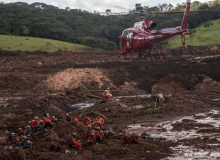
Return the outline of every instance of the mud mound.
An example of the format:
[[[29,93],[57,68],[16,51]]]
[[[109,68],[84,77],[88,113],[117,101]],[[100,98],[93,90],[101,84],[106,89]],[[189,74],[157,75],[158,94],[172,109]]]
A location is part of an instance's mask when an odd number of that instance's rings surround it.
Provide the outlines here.
[[[28,88],[27,83],[28,83],[27,80],[21,77],[16,76],[12,75],[7,76],[1,77],[0,78],[0,89],[8,89],[19,90]]]
[[[205,76],[201,75],[191,75],[175,74],[171,74],[167,76],[161,79],[160,79],[159,83],[153,86],[152,89],[152,93],[157,93],[158,91],[163,93],[170,94],[168,93],[173,93],[177,91],[191,90],[199,83],[203,82]]]
[[[51,91],[63,91],[68,88],[69,89],[74,89],[80,87],[78,86],[83,86],[89,89],[95,89],[102,88],[106,88],[106,86],[112,87],[113,85],[112,83],[104,74],[105,71],[100,69],[92,68],[76,69],[70,68],[63,71],[59,72],[54,75],[49,76],[49,77],[46,81],[46,83]]]
[[[186,123],[177,122],[173,124],[173,129],[171,130],[176,131],[182,131],[183,129],[188,130],[194,129],[196,127],[214,127],[212,125],[208,124],[194,123],[188,123],[184,122]]]
[[[218,45],[214,45],[216,46],[186,46],[188,47],[183,49],[183,47],[176,48],[171,50],[163,50],[163,52],[169,52],[172,53],[170,54],[174,56],[185,55],[206,55],[215,54],[219,54],[219,50],[220,46]]]

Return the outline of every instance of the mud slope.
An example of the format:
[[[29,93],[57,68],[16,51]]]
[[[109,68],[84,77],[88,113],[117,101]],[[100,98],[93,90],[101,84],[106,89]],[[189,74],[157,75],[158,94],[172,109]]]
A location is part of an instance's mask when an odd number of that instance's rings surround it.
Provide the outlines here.
[[[187,158],[189,148],[195,150],[203,148],[206,152],[216,158],[217,152],[212,145],[219,142],[219,126],[214,126],[205,120],[210,119],[214,122],[219,119],[220,79],[219,46],[209,46],[205,47],[190,47],[184,50],[181,48],[174,50],[162,51],[165,62],[142,61],[126,62],[122,63],[117,61],[115,56],[118,51],[106,52],[83,52],[29,53],[20,53],[0,51],[0,128],[0,159],[70,159],[167,159],[171,159],[179,156],[184,153],[182,158]],[[19,127],[25,128],[30,120],[35,116],[43,118],[47,112],[56,116],[58,120],[51,132],[46,138],[39,133],[32,135],[34,140],[32,149],[15,149],[9,140],[6,131],[13,132]],[[98,115],[102,115],[105,119],[104,128],[111,127],[116,135],[112,136],[108,135],[103,143],[99,143],[93,147],[88,147],[84,138],[84,126],[65,122],[65,115],[68,111],[71,117],[88,115],[93,121]],[[155,136],[153,140],[140,138],[140,144],[136,144],[122,145],[122,136],[125,132],[141,134],[145,130]],[[76,154],[70,146],[71,132],[77,132],[83,145],[81,150]],[[100,104],[102,91],[108,87],[117,101]],[[181,138],[173,138],[172,134],[178,132],[185,133],[189,135],[193,132],[202,136],[189,139]],[[165,101],[161,104],[157,103],[156,107],[153,107],[154,97],[154,93],[163,93],[165,97]],[[88,102],[93,107],[87,107]],[[209,113],[212,109],[216,113]],[[201,153],[195,152],[201,157]],[[163,138],[167,136],[167,141]],[[185,146],[186,150],[182,150]]]

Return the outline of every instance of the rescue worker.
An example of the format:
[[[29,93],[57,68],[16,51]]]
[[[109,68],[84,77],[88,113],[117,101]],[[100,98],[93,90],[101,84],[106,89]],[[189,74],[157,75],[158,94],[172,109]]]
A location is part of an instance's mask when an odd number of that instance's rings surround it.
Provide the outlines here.
[[[72,134],[71,145],[72,147],[78,150],[82,150],[81,149],[82,143],[81,145],[80,141],[76,141],[77,134],[75,133]]]
[[[52,124],[52,120],[50,118],[46,118],[44,122],[45,123],[44,128],[50,127],[48,128],[53,128]]]
[[[66,113],[66,118],[65,122],[71,122],[72,120],[72,119],[68,113]]]
[[[98,118],[95,119],[95,121],[100,121],[103,126],[104,123],[104,119],[102,119],[99,115]]]
[[[43,129],[45,125],[44,121],[42,120],[39,121],[39,126],[40,130],[44,130]]]
[[[91,123],[91,119],[88,117],[87,116],[86,114],[83,120],[83,124],[86,125],[92,124]]]
[[[80,122],[80,118],[79,117],[75,117],[74,120],[75,123],[79,123]]]
[[[110,95],[110,91],[108,87],[103,93],[103,95],[102,93],[103,97],[106,97],[109,93]]]
[[[122,138],[123,144],[129,144],[130,142],[130,138],[128,134],[126,133],[125,132],[123,139]]]
[[[137,136],[137,134],[133,134],[132,136],[131,134],[130,142],[135,144],[139,144],[138,134]]]
[[[87,144],[90,146],[92,146],[96,144],[96,137],[94,132],[92,132],[90,136],[89,136],[87,140]]]
[[[31,121],[31,126],[33,131],[35,132],[37,129],[37,127],[39,123],[38,117],[37,116],[33,118],[35,119]]]
[[[96,125],[94,126],[97,127],[103,128],[101,122],[102,121],[97,121]]]
[[[108,99],[108,96],[106,95],[110,94],[109,88],[107,88],[102,94],[102,99],[101,103],[105,103]]]
[[[100,127],[96,127],[96,141],[103,141],[104,139],[104,134],[101,130]]]
[[[22,128],[18,128],[18,131],[16,135],[21,136],[25,135],[25,131],[22,130]]]
[[[124,134],[123,141],[124,144],[134,143],[135,144],[139,144],[139,142],[138,135],[136,134],[134,134],[130,136],[128,134]]]
[[[57,121],[58,120],[54,117],[56,116],[52,116],[51,121],[51,123],[55,124]]]
[[[18,145],[23,145],[24,141],[23,136],[17,136],[15,139],[15,143]]]
[[[86,131],[85,130],[85,134],[84,139],[88,139],[88,137],[90,137],[92,131],[91,130],[91,125],[88,125],[88,127]]]

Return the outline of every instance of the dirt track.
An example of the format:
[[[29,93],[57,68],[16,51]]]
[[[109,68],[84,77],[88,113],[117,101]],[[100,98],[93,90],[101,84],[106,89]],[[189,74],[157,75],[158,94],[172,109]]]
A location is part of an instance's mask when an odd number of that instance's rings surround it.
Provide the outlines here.
[[[127,146],[122,144],[120,135],[127,131],[140,133],[145,130],[159,138],[160,129],[154,129],[155,125],[161,127],[159,124],[168,121],[173,121],[186,116],[194,116],[198,113],[204,113],[213,110],[219,111],[220,87],[220,69],[219,46],[212,47],[190,47],[187,49],[179,49],[167,51],[164,57],[165,62],[140,61],[128,62],[118,62],[115,56],[115,52],[59,53],[24,53],[18,54],[10,52],[0,52],[0,88],[1,92],[0,101],[0,159],[95,159],[160,159],[168,157],[178,157],[177,151],[174,148],[180,145],[192,146],[206,146],[206,151],[217,151],[207,145],[219,143],[218,139],[212,140],[214,137],[219,137],[219,127],[213,127],[211,130],[208,122],[203,125],[197,123],[198,119],[194,120],[187,119],[171,125],[173,128],[171,133],[177,130],[180,132],[186,131],[196,128],[198,133],[215,133],[215,135],[203,136],[186,139],[171,138],[167,137],[168,141],[163,142],[141,139],[141,145],[131,144]],[[51,134],[45,138],[38,134],[34,136],[33,148],[29,150],[22,149],[18,150],[6,148],[11,145],[4,134],[6,129],[11,132],[15,130],[19,127],[25,127],[34,116],[39,116],[41,119],[45,113],[49,113],[58,117],[58,122],[54,127]],[[97,112],[108,117],[105,120],[105,127],[110,126],[118,136],[112,138],[108,138],[102,143],[91,148],[86,145],[86,141],[82,139],[83,135],[83,130],[73,123],[64,123],[66,111],[70,113],[71,117],[88,114],[93,119],[97,117]],[[96,90],[105,90],[109,86],[114,96],[122,96],[152,94],[162,92],[165,96],[165,101],[163,105],[157,104],[157,107],[151,106],[154,101],[153,97],[146,98],[134,97],[121,98],[120,101],[101,104],[99,99],[93,97],[100,97],[102,93]],[[73,150],[69,147],[72,131],[78,133],[83,144],[82,150],[76,156],[73,152],[66,154],[66,150]],[[71,105],[79,102],[83,102],[92,99],[97,99],[93,107],[76,110]],[[216,119],[220,115],[218,112],[212,115],[203,116],[206,118],[210,116]],[[141,123],[141,127],[134,128],[134,126]],[[214,55],[214,57],[201,58],[209,55]],[[162,128],[164,133],[167,133],[167,128]]]

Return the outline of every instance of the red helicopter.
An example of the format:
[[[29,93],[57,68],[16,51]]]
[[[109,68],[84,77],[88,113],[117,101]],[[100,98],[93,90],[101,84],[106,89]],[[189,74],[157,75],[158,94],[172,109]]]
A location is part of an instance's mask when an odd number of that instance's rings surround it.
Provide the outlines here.
[[[121,36],[119,36],[121,53],[117,58],[121,61],[126,61],[126,57],[130,55],[130,61],[134,60],[133,56],[135,53],[139,53],[136,59],[144,58],[150,61],[150,57],[153,61],[163,61],[162,57],[160,53],[160,50],[155,47],[155,44],[159,42],[177,35],[181,35],[182,44],[185,48],[185,32],[187,32],[187,27],[189,14],[190,6],[190,0],[187,0],[186,7],[183,18],[181,26],[179,26],[175,28],[170,28],[158,30],[154,30],[153,28],[156,27],[156,23],[155,23],[151,20],[143,20],[143,16],[146,14],[142,11],[141,10],[138,14],[141,16],[140,21],[135,23],[133,28],[129,28],[124,30]],[[120,55],[122,55],[122,59],[121,57]]]

